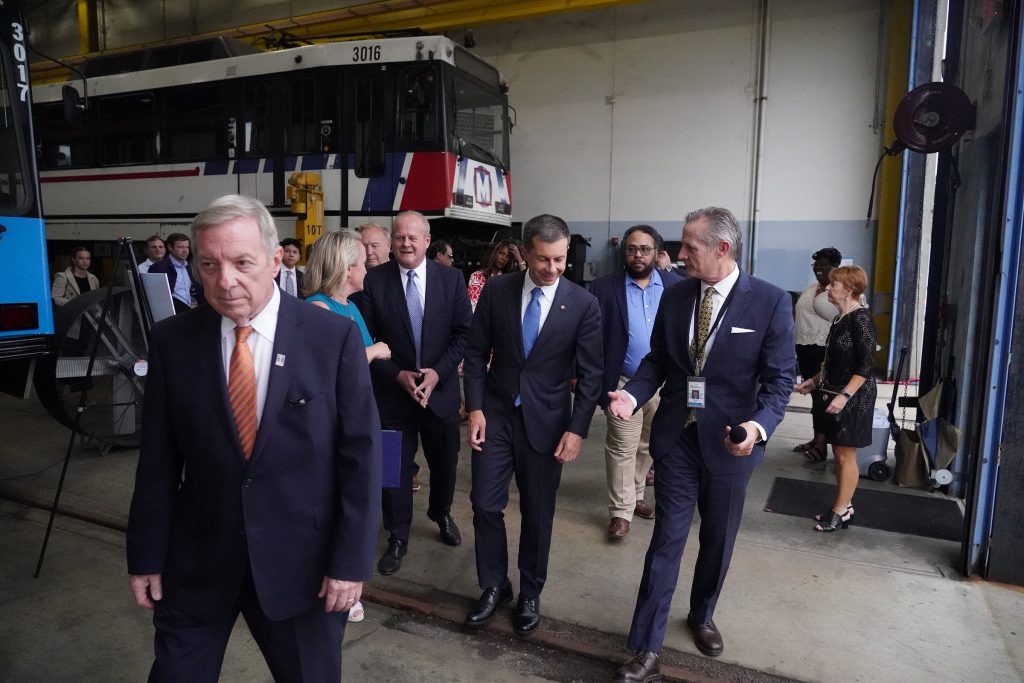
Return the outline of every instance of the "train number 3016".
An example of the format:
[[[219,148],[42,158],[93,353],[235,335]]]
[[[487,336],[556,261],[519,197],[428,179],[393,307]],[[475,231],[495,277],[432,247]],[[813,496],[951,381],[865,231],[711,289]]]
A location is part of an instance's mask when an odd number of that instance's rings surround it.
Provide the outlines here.
[[[379,61],[381,58],[381,47],[378,45],[373,45],[371,46],[363,46],[353,47],[353,59],[352,61],[357,63],[362,62]]]

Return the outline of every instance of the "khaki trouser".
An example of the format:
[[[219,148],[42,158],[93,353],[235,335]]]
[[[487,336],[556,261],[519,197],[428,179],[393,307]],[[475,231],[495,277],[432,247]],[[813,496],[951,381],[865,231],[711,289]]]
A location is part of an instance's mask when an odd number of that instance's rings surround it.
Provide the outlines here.
[[[660,395],[656,393],[641,409],[639,415],[635,415],[629,420],[622,420],[605,411],[607,419],[607,430],[605,450],[606,471],[610,518],[619,517],[631,522],[636,503],[644,499],[646,476],[652,464],[649,448],[651,422],[660,402]],[[622,375],[617,388],[621,389],[629,379]]]

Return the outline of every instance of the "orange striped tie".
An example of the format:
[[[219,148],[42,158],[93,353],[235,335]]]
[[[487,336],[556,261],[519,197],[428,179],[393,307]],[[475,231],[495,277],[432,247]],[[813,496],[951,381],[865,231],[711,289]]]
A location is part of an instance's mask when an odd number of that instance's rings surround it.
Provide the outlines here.
[[[257,386],[253,355],[246,341],[253,330],[252,326],[239,326],[235,328],[236,342],[230,360],[228,390],[231,407],[242,450],[247,461],[251,456],[257,431],[257,399],[256,394]]]

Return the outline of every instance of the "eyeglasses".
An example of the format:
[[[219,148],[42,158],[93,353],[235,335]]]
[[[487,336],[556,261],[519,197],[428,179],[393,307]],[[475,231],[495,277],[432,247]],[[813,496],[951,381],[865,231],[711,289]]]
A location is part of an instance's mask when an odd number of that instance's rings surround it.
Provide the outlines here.
[[[638,246],[634,245],[629,245],[625,247],[625,253],[629,256],[633,256],[639,253],[645,256],[647,256],[654,252],[654,247],[647,245]]]

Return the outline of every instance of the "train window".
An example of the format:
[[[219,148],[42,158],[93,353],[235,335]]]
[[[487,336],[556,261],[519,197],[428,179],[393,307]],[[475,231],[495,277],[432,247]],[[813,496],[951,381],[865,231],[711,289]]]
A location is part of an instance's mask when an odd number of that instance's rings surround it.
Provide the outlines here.
[[[160,147],[159,134],[155,125],[155,96],[150,93],[138,93],[126,95],[104,97],[97,102],[100,154],[100,163],[104,165],[151,163],[156,159]]]
[[[321,100],[321,108],[319,126],[319,151],[323,153],[337,152],[339,148],[340,126],[336,122],[340,120],[341,108],[341,96],[338,79],[335,72],[329,72],[332,77],[326,77],[322,79]]]
[[[21,166],[26,160],[19,150],[17,122],[13,103],[10,98],[16,95],[17,90],[10,88],[5,77],[7,70],[5,64],[0,63],[0,210],[7,215],[20,213],[24,208],[27,198],[24,183],[25,174]]]
[[[455,117],[456,137],[462,153],[479,160],[497,164],[507,169],[508,161],[506,145],[507,131],[504,100],[496,90],[487,89],[456,72],[454,81],[455,89]]]
[[[183,87],[169,89],[163,92],[166,133],[166,161],[181,162],[223,157],[227,146],[226,139],[227,128],[226,123],[227,114],[224,101],[224,90],[221,84],[197,84]]]
[[[320,150],[320,116],[316,101],[317,90],[316,83],[313,78],[302,78],[290,81],[291,102],[288,131],[287,150],[288,154],[299,154],[314,153]]]
[[[435,73],[433,67],[415,67],[404,70],[399,79],[400,109],[399,113],[400,139],[409,146],[430,145],[436,141],[436,125],[437,117]]]
[[[361,73],[356,78],[356,95],[355,140],[356,145],[355,170],[357,177],[381,177],[385,170],[384,147],[384,119],[385,79],[383,73],[375,71]]]
[[[62,104],[58,103],[37,104],[34,108],[35,126],[38,135],[39,161],[40,167],[45,170],[52,170],[90,166],[93,162],[91,129],[87,127],[75,127],[67,122]]]
[[[242,143],[242,152],[244,156],[253,157],[259,157],[268,155],[270,137],[268,88],[265,84],[253,83],[246,86],[243,93],[244,119],[244,127]]]

